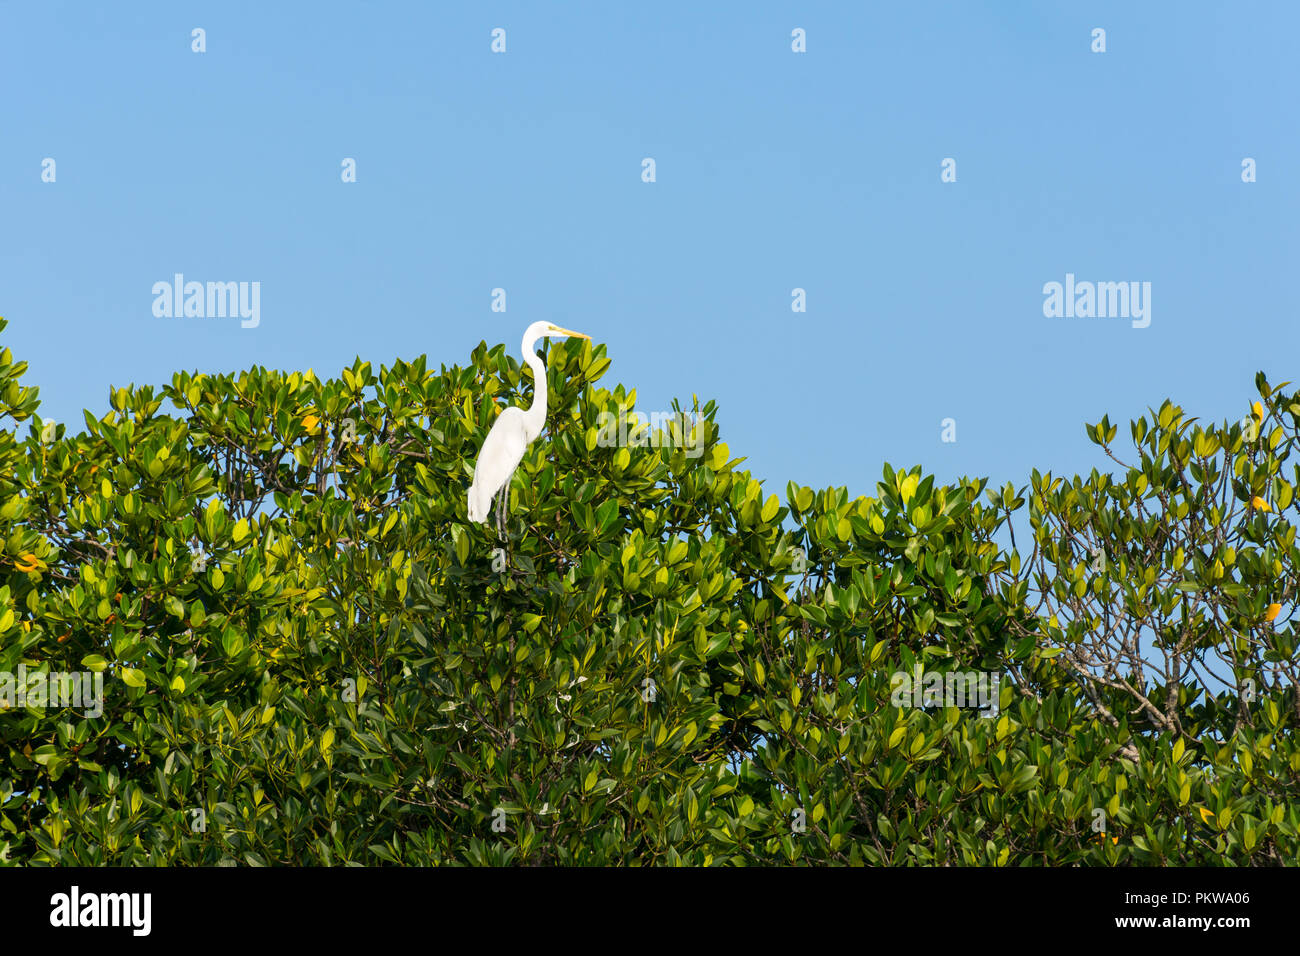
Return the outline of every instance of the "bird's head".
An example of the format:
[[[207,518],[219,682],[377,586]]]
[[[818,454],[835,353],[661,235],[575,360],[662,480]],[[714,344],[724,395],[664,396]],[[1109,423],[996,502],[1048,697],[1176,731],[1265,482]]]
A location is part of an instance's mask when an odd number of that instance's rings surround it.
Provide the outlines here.
[[[527,353],[533,350],[534,343],[541,337],[574,337],[586,339],[591,339],[586,334],[566,329],[548,321],[538,321],[529,326],[523,337],[523,351]]]

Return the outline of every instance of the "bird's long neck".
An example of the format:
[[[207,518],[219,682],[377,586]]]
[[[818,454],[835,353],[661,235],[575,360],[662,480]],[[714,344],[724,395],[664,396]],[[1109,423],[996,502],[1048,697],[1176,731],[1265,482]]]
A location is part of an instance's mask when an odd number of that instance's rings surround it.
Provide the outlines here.
[[[534,375],[534,399],[526,411],[524,419],[527,439],[530,443],[540,434],[545,424],[547,409],[547,376],[545,364],[541,358],[534,350],[534,341],[524,341],[523,346],[524,361],[532,368]]]

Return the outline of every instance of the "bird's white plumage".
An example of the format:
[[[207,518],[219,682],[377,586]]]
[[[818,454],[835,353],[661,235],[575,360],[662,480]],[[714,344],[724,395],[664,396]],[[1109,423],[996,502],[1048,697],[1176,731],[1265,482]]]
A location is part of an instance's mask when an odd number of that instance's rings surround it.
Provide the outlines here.
[[[517,467],[529,442],[523,420],[524,410],[517,407],[510,407],[502,411],[494,423],[480,451],[469,493],[469,519],[474,522],[486,522],[493,496],[508,483]]]
[[[468,496],[468,517],[473,523],[486,522],[494,496],[502,493],[502,502],[498,510],[498,524],[504,529],[504,513],[508,504],[509,483],[528,446],[540,433],[545,423],[547,404],[547,383],[545,366],[534,349],[537,339],[546,336],[586,336],[543,321],[534,323],[525,331],[522,342],[523,357],[534,373],[534,399],[528,410],[510,406],[498,416],[480,450]]]

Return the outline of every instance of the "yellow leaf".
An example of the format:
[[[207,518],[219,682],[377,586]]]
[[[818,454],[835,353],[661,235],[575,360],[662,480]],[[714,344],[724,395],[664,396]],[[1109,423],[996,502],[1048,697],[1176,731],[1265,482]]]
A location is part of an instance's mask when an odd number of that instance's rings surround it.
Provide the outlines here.
[[[310,433],[314,433],[318,425],[320,420],[318,416],[310,414],[303,417],[302,422],[303,428]]]
[[[1272,603],[1267,608],[1265,612],[1265,620],[1269,622],[1273,621],[1278,615],[1281,609],[1281,605],[1278,603]]]
[[[1207,824],[1211,824],[1215,818],[1215,814],[1206,808],[1202,807],[1197,807],[1198,810],[1203,820]]]
[[[908,474],[901,483],[900,494],[902,503],[905,507],[914,495],[919,484],[919,475],[915,474]]]
[[[1257,420],[1262,422],[1264,415],[1262,404],[1257,401],[1253,404],[1252,409]]]
[[[1263,498],[1256,496],[1251,499],[1250,504],[1251,508],[1260,510],[1266,512],[1271,512],[1271,506]]]

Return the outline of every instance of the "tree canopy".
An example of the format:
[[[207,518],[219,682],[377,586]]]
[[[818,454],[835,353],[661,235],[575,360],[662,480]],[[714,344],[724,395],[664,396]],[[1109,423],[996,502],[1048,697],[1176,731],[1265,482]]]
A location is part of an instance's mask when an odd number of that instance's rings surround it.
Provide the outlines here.
[[[603,346],[574,340],[550,346],[548,431],[527,450],[512,485],[508,542],[467,519],[465,496],[477,450],[500,408],[527,400],[529,377],[503,346],[478,345],[466,364],[431,368],[424,357],[375,369],[359,359],[335,378],[255,368],[233,375],[178,372],[167,385],[110,388],[107,414],[85,413],[84,429],[43,420],[23,362],[0,349],[0,676],[99,674],[103,708],[0,699],[0,860],[22,864],[452,864],[1283,865],[1300,861],[1300,765],[1295,624],[1299,395],[1260,376],[1239,421],[1199,423],[1170,401],[1130,425],[1131,447],[1119,450],[1109,418],[1087,427],[1105,469],[1069,479],[1035,471],[1021,489],[885,466],[871,496],[788,483],[779,496],[752,475],[719,433],[712,402],[612,440],[604,423],[635,410],[635,391],[599,384],[610,363]],[[982,708],[924,694],[972,674],[995,676],[994,703]],[[899,699],[902,676],[923,689]]]

